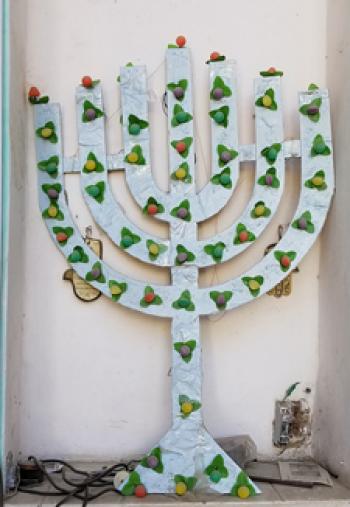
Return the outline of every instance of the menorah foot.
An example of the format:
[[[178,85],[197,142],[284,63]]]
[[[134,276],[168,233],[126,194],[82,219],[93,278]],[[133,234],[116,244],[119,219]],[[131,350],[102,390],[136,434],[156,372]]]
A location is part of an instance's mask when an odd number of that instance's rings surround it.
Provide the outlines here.
[[[229,494],[243,498],[261,493],[259,489],[240,468],[223,450],[202,426],[188,424],[185,428],[183,422],[175,425],[171,429],[139,464],[126,482],[120,485],[119,491],[128,496],[135,494],[137,485],[143,485],[148,493],[175,493],[182,495],[189,491],[196,493],[208,493]],[[142,491],[143,487],[137,490]]]

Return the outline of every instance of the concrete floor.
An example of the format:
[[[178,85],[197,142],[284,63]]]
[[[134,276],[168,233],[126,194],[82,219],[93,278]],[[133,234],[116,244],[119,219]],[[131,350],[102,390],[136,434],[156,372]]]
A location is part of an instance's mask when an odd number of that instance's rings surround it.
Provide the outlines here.
[[[265,483],[257,483],[262,491],[261,495],[246,500],[242,500],[227,496],[221,496],[193,494],[187,494],[185,498],[174,495],[149,495],[142,499],[137,499],[133,497],[122,497],[112,492],[105,495],[90,504],[106,507],[118,503],[132,506],[141,504],[162,506],[166,507],[173,503],[185,505],[189,503],[194,507],[201,506],[208,503],[210,507],[223,504],[235,506],[244,503],[252,503],[256,506],[291,507],[339,507],[350,506],[350,490],[342,485],[338,481],[334,481],[334,487],[318,486],[311,488],[302,488],[289,486],[273,485]],[[5,502],[5,507],[50,507],[55,505],[61,497],[38,496],[25,493],[18,493]],[[65,504],[67,506],[81,504],[79,500],[73,499]]]

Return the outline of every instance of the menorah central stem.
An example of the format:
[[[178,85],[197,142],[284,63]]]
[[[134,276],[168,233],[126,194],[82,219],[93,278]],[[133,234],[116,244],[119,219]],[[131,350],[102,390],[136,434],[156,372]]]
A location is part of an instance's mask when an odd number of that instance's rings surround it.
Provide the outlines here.
[[[173,421],[174,426],[189,426],[193,429],[202,425],[201,406],[201,350],[199,320],[196,310],[192,311],[188,307],[184,307],[172,321],[172,338],[173,342],[172,361],[172,399]],[[195,265],[173,267],[171,273],[173,285],[179,289],[179,298],[183,297],[185,290],[192,291],[198,284],[198,269]],[[182,224],[171,224],[170,231],[171,240],[173,244],[181,244],[184,238],[188,241],[197,242],[197,225],[193,223],[184,223]]]
[[[182,315],[172,320],[173,357],[172,362],[172,399],[173,421],[174,426],[189,426],[193,429],[197,428],[202,425],[201,404],[202,371],[201,368],[201,345],[200,340],[199,317],[190,315]]]
[[[187,265],[186,260],[171,268],[172,284],[178,289],[179,305],[178,313],[174,318],[172,324],[173,353],[172,360],[172,394],[173,430],[172,435],[180,434],[177,444],[184,453],[193,446],[193,442],[197,441],[202,427],[201,402],[201,350],[199,330],[199,319],[197,311],[187,296],[198,286],[198,267],[194,265]],[[175,50],[167,52],[167,76],[168,82],[177,82],[182,79],[187,79],[187,88],[182,106],[187,113],[193,115],[192,98],[192,88],[189,56],[188,51]],[[170,222],[170,244],[179,252],[178,248],[195,246],[197,242],[197,224],[193,219],[189,221],[185,218]],[[196,192],[195,147],[193,142],[185,161],[191,176],[191,182],[177,182],[170,178],[170,194],[182,201],[184,188],[187,199],[194,197]],[[184,139],[193,139],[193,121],[174,126],[171,114],[168,114],[168,121],[169,141]],[[169,165],[170,175],[185,160],[172,148],[169,152]],[[175,107],[179,107],[177,97],[172,93],[168,93],[168,100],[169,112],[173,112]]]

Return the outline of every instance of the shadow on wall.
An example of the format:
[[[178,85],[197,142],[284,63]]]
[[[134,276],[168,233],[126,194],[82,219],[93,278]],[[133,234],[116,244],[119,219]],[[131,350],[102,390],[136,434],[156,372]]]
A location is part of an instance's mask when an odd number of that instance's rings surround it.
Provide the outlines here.
[[[19,438],[18,411],[21,401],[20,387],[21,383],[21,372],[23,367],[22,354],[22,336],[24,315],[23,310],[23,280],[25,279],[24,248],[26,238],[24,224],[26,197],[27,160],[26,156],[27,134],[27,114],[29,109],[26,102],[25,90],[28,85],[25,81],[26,63],[27,12],[29,1],[23,0],[19,2],[8,2],[10,7],[10,82],[9,87],[10,93],[10,224],[8,274],[7,354],[7,387],[5,439],[3,461],[10,452],[16,460],[20,445]]]

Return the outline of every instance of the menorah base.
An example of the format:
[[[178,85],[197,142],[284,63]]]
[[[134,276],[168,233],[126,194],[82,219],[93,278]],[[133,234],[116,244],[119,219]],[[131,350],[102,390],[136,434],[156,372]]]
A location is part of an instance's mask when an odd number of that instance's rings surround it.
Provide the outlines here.
[[[187,424],[183,421],[178,421],[171,429],[150,452],[135,469],[136,474],[131,474],[128,481],[121,484],[119,490],[126,495],[133,495],[137,486],[142,484],[148,493],[175,493],[182,495],[189,491],[196,493],[208,493],[229,494],[243,498],[261,493],[259,489],[240,468],[223,450],[210,435],[202,425],[194,424]]]

